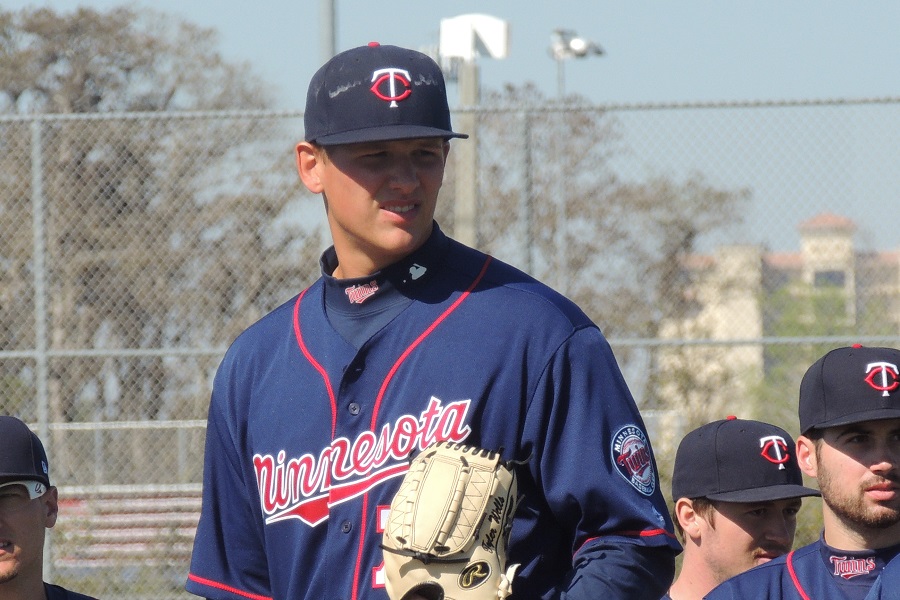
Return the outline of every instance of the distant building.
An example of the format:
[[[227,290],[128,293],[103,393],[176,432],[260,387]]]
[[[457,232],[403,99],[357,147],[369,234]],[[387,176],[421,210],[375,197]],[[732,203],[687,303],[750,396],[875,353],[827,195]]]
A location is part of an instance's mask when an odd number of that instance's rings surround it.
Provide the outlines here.
[[[662,398],[677,398],[682,418],[701,420],[704,415],[717,419],[743,399],[750,402],[750,391],[771,368],[761,338],[785,335],[785,319],[793,319],[792,325],[825,335],[837,330],[859,335],[900,335],[900,248],[884,252],[862,252],[854,245],[855,223],[846,217],[825,213],[799,224],[800,251],[788,253],[771,253],[758,246],[740,245],[721,246],[711,255],[690,255],[683,260],[683,275],[687,280],[682,315],[663,324],[661,337],[684,342],[663,347],[659,357]]]

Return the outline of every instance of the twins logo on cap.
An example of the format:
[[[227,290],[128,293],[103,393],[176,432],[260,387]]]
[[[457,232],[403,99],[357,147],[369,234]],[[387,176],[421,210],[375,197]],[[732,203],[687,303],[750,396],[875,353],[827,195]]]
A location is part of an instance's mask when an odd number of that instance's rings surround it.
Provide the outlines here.
[[[397,102],[406,99],[412,92],[409,72],[407,70],[394,68],[385,68],[374,71],[372,77],[373,84],[370,89],[378,98],[390,102],[390,108],[398,108]],[[387,88],[386,93],[381,90],[385,87],[385,83]]]
[[[867,375],[864,380],[872,387],[877,390],[882,392],[882,396],[889,396],[891,392],[900,387],[900,374],[896,365],[884,361],[869,363],[866,368]]]
[[[763,436],[760,439],[761,456],[771,463],[778,465],[779,470],[785,470],[784,464],[790,459],[787,443],[783,437],[778,435]]]

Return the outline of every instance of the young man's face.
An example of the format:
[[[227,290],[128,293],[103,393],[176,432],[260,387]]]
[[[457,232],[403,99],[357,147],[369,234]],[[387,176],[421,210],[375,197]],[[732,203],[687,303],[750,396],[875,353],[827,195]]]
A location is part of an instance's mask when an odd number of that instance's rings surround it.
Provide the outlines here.
[[[31,500],[24,485],[0,486],[0,587],[17,579],[37,581],[42,576],[42,562],[45,530],[55,524],[58,510],[56,488],[50,488],[40,497]]]
[[[802,504],[801,498],[754,503],[732,502],[715,502],[708,519],[700,519],[701,528],[699,548],[703,555],[704,561],[716,580],[720,582],[789,552],[793,544],[796,528],[796,516]]]
[[[406,256],[421,246],[430,235],[439,190],[442,184],[449,144],[440,137],[328,146],[327,152],[305,143],[298,144],[298,168],[304,183],[313,193],[324,193],[328,220],[339,262],[335,276],[343,278],[365,276]]]
[[[798,445],[798,457],[805,472],[817,478],[825,507],[826,541],[842,549],[857,549],[853,546],[869,547],[873,541],[879,547],[900,542],[900,419],[888,419],[827,428],[822,431],[822,439],[815,443],[802,435]]]

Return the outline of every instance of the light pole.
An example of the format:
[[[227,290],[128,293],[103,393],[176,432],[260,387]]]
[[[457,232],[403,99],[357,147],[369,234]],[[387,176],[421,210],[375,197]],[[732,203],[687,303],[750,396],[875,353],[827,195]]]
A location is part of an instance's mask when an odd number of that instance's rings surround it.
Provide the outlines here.
[[[321,54],[322,63],[326,62],[336,54],[336,0],[320,0],[320,12]]]
[[[549,49],[550,55],[557,63],[557,79],[558,95],[561,99],[565,94],[564,71],[564,61],[571,58],[583,58],[589,56],[599,56],[604,54],[604,49],[594,42],[578,36],[574,30],[568,29],[556,29],[551,36],[551,45]]]
[[[441,63],[451,65],[455,62],[460,104],[466,110],[454,119],[457,130],[469,134],[469,142],[455,147],[454,152],[457,168],[456,201],[454,205],[454,224],[453,235],[459,241],[474,247],[479,247],[478,225],[478,118],[477,109],[480,99],[480,81],[478,65],[476,59],[481,56],[500,59],[506,58],[508,51],[508,22],[493,16],[482,14],[466,14],[441,20],[439,58]]]
[[[555,29],[551,37],[550,55],[557,63],[557,74],[558,98],[561,103],[565,96],[564,61],[573,58],[580,58],[603,55],[604,51],[598,44],[577,35],[573,29]],[[569,162],[564,162],[562,179],[559,191],[556,224],[554,235],[556,266],[556,288],[563,294],[567,293],[569,269],[568,258],[567,222],[569,214],[568,207],[568,194]]]

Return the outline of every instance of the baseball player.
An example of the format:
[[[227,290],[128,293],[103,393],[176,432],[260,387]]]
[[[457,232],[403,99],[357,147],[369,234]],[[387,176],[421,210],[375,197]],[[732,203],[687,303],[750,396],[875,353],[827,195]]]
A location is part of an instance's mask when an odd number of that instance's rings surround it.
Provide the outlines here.
[[[787,553],[792,548],[796,527],[796,516],[801,506],[802,497],[819,495],[819,491],[803,486],[803,476],[796,459],[793,439],[781,428],[767,423],[730,417],[703,425],[688,433],[681,442],[677,451],[673,473],[672,494],[674,501],[673,519],[684,546],[681,569],[664,600],[699,600],[718,584],[739,573]]]
[[[0,600],[96,600],[43,581],[43,560],[46,529],[54,527],[58,514],[58,493],[56,487],[50,485],[48,460],[42,443],[23,421],[11,416],[0,416]]]
[[[889,348],[873,348],[856,345],[830,351],[814,363],[803,377],[800,388],[799,413],[802,434],[796,443],[798,463],[803,472],[817,479],[823,500],[823,533],[819,540],[726,581],[707,595],[710,600],[756,598],[800,600],[842,598],[862,600],[871,592],[880,594],[878,598],[900,599],[900,586],[887,587],[888,573],[884,584],[877,583],[885,565],[900,556],[900,369],[900,350]]]
[[[521,564],[516,579],[516,599],[658,598],[670,585],[678,546],[659,487],[655,462],[642,420],[610,349],[598,328],[571,302],[511,266],[448,238],[432,219],[452,138],[467,137],[452,130],[443,75],[435,62],[420,52],[374,43],[333,56],[311,79],[305,113],[305,140],[296,147],[297,170],[309,191],[322,195],[333,244],[320,258],[322,278],[242,333],[227,352],[215,376],[208,420],[202,508],[187,585],[189,592],[212,599],[387,599],[380,543],[390,503],[413,454],[440,440],[502,450],[503,460],[523,462],[518,475],[521,504],[511,531],[509,561]]]

